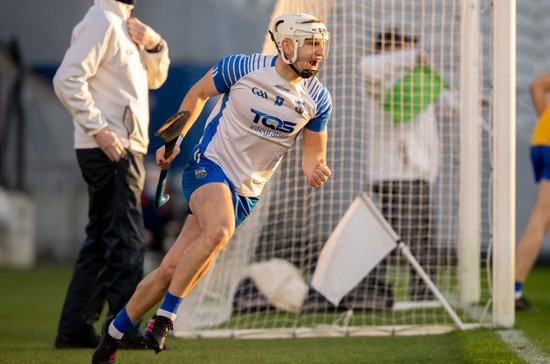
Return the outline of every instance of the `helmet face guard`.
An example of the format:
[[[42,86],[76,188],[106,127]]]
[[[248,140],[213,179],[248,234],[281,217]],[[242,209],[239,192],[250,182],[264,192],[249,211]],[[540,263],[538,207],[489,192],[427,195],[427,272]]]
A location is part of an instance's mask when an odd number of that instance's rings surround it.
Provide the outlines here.
[[[317,74],[327,58],[329,49],[330,38],[330,34],[327,30],[325,25],[318,19],[312,15],[300,13],[293,13],[280,15],[274,22],[273,30],[270,31],[272,39],[276,45],[278,51],[285,63],[290,65],[293,70],[302,78],[308,78]],[[288,38],[293,44],[293,53],[290,59],[285,53],[282,47],[282,41]],[[311,48],[311,54],[305,57],[303,56],[299,58],[298,54],[299,48],[304,47],[304,45]],[[309,68],[298,71],[295,64],[298,60],[309,64]],[[316,50],[318,46],[323,46],[323,53],[322,57],[316,56]]]

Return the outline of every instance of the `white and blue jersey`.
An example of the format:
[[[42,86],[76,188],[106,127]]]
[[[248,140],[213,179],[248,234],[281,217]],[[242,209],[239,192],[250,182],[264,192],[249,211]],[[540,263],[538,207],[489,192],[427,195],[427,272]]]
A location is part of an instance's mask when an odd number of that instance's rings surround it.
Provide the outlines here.
[[[198,146],[201,154],[221,167],[240,196],[251,197],[259,196],[265,184],[277,168],[284,154],[293,144],[300,131],[304,128],[318,132],[325,131],[332,109],[331,95],[326,88],[317,78],[301,79],[296,82],[290,82],[280,77],[275,68],[276,56],[271,55],[254,54],[250,55],[231,55],[224,58],[212,69],[216,88],[223,95],[207,121],[204,132]]]

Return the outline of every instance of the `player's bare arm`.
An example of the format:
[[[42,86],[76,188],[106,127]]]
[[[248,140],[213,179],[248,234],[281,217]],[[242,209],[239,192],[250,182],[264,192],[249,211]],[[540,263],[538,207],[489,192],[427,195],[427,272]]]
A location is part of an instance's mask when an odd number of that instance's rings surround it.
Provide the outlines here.
[[[181,143],[181,139],[184,137],[195,122],[200,114],[209,98],[213,96],[219,95],[219,91],[216,89],[213,78],[212,71],[208,71],[206,75],[191,88],[184,98],[180,106],[179,111],[189,111],[190,113],[189,119],[182,131],[180,140],[176,145],[172,154],[165,158],[164,153],[164,146],[160,147],[156,152],[156,159],[157,165],[161,168],[167,168],[174,159],[180,152],[179,143]]]
[[[327,131],[316,132],[305,129],[303,131],[304,145],[302,161],[302,168],[310,186],[316,188],[322,185],[327,181],[331,174],[330,169],[326,163],[326,155],[327,135]]]
[[[537,78],[531,83],[530,88],[531,97],[536,111],[538,116],[541,116],[544,111],[549,106],[548,97],[547,95],[550,90],[550,72]]]

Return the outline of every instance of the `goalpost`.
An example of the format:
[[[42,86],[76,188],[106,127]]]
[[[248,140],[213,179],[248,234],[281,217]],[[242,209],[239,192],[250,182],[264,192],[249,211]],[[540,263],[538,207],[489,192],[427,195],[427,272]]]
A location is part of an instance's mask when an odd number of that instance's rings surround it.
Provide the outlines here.
[[[182,303],[173,335],[180,337],[282,337],[425,334],[480,327],[512,327],[514,322],[513,281],[514,257],[515,95],[515,1],[449,0],[277,0],[271,19],[285,12],[307,12],[322,18],[331,33],[330,57],[319,77],[332,93],[334,109],[329,126],[328,162],[333,174],[329,182],[318,190],[309,188],[301,172],[301,141],[288,153],[265,190],[260,203],[217,258],[211,270]],[[429,91],[418,91],[411,80],[407,102],[387,106],[387,88],[396,86],[414,65],[387,55],[390,64],[380,65],[364,58],[375,54],[377,34],[390,31],[416,42],[413,63],[421,62],[419,77],[424,87],[429,74]],[[392,170],[405,169],[405,178],[416,182],[387,182]],[[413,113],[414,104],[426,93],[434,102]],[[413,168],[396,164],[416,163],[427,172],[418,174]],[[418,116],[427,110],[432,114],[431,122],[419,121]],[[266,36],[263,52],[275,52],[270,39]],[[411,119],[395,119],[395,114],[411,112]],[[393,123],[385,123],[382,110],[393,117]],[[409,148],[405,163],[398,154]],[[421,145],[416,145],[410,134],[415,134]],[[382,93],[378,89],[381,81],[386,83]],[[429,191],[429,195],[418,195],[418,191]]]

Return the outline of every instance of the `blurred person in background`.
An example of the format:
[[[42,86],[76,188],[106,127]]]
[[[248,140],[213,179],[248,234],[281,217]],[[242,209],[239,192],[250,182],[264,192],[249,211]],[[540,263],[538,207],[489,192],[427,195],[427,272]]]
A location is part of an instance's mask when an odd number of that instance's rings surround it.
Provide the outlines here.
[[[536,78],[530,85],[531,96],[538,119],[532,134],[531,143],[531,158],[535,180],[538,185],[538,191],[525,229],[516,248],[515,273],[515,310],[531,310],[532,306],[523,294],[523,286],[539,254],[550,225],[550,111],[548,97],[550,89],[550,73],[545,73]]]
[[[114,315],[123,308],[143,276],[144,250],[144,231],[141,198],[145,177],[143,159],[148,147],[149,111],[149,90],[159,88],[166,80],[170,63],[167,44],[157,32],[131,15],[136,0],[95,0],[83,19],[73,29],[71,43],[53,79],[55,93],[73,118],[76,155],[82,175],[87,184],[89,197],[88,221],[85,240],[79,252],[62,310],[55,344],[56,348],[96,347],[100,339],[93,325],[99,318],[105,303],[109,303],[107,315]],[[145,348],[137,321],[120,348]]]
[[[365,167],[369,186],[369,193],[395,231],[410,248],[415,257],[434,282],[436,278],[437,254],[435,242],[436,226],[432,190],[439,172],[440,158],[439,138],[435,108],[436,103],[440,103],[453,111],[457,110],[458,104],[439,76],[427,63],[421,49],[417,47],[418,39],[395,28],[378,33],[374,43],[375,53],[364,57],[359,62],[369,100],[368,119],[370,133],[368,137],[372,142],[367,159],[373,163]],[[374,309],[390,309],[393,304],[393,291],[385,280],[387,262],[383,261],[367,278],[363,284],[367,293],[372,299]],[[412,267],[410,275],[409,298],[414,301],[433,300],[435,296]],[[433,80],[431,84],[416,79],[417,75],[421,78]]]
[[[141,200],[143,212],[145,233],[145,243],[146,251],[144,269],[146,274],[150,272],[157,267],[170,246],[177,236],[181,228],[180,218],[175,212],[174,196],[161,207],[156,207],[154,202],[156,193],[157,185],[160,174],[160,170],[154,161],[145,161],[145,186],[142,195]],[[169,195],[173,195],[169,182],[165,189],[165,193]]]

